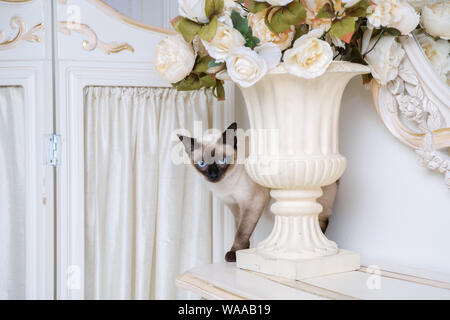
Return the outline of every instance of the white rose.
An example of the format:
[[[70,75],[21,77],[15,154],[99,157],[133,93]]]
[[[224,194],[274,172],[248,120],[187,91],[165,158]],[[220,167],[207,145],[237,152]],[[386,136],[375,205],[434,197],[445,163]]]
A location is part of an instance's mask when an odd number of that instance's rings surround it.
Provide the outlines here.
[[[424,7],[428,5],[438,2],[443,0],[408,0],[408,3],[412,6],[414,7],[417,12],[421,12],[423,8]]]
[[[318,77],[325,73],[333,59],[333,52],[330,46],[327,42],[317,38],[323,33],[321,29],[314,30],[296,40],[293,48],[286,51],[283,59],[286,70],[290,73],[299,77],[310,79]]]
[[[205,23],[209,22],[209,20],[205,12],[205,4],[206,0],[178,0],[179,14],[184,17],[194,21],[197,21],[201,23]]]
[[[163,40],[159,43],[156,49],[155,62],[156,71],[164,78],[170,82],[175,83],[184,79],[188,75],[190,74],[195,64],[196,56],[191,45],[184,40],[181,36],[170,36]]]
[[[449,41],[444,40],[440,40],[436,41],[433,38],[422,33],[417,33],[416,37],[424,52],[436,71],[444,81],[447,81],[447,75],[450,71],[450,45]]]
[[[403,1],[398,1],[397,7],[395,11],[396,13],[393,18],[388,25],[390,27],[395,28],[400,31],[402,35],[406,35],[412,32],[416,28],[420,21],[420,15],[417,14],[415,10],[406,0],[401,0]]]
[[[371,0],[372,4],[371,8],[373,13],[368,16],[368,25],[377,28],[381,26],[386,26],[398,29],[403,35],[408,34],[414,30],[419,23],[420,17],[411,5],[410,6],[406,0]]]
[[[266,2],[273,6],[284,6],[292,2],[294,0],[256,0],[254,1],[261,2]]]
[[[422,25],[427,33],[435,37],[439,37],[446,40],[450,39],[450,1],[436,3],[428,7],[424,7],[422,11],[422,16],[421,21]]]
[[[373,27],[378,28],[382,26],[387,26],[391,19],[391,16],[392,0],[372,0],[372,12],[373,13],[368,16],[368,23]]]
[[[228,25],[223,23],[219,23],[216,35],[214,37],[211,41],[202,40],[202,42],[211,57],[215,59],[216,61],[220,62],[224,61],[231,50],[244,46],[245,40],[241,33],[239,31]]]
[[[384,36],[379,41],[373,50],[366,54],[365,60],[369,65],[373,76],[381,85],[385,85],[396,78],[398,74],[398,68],[405,54],[403,49],[394,36]],[[378,38],[376,37],[371,40],[369,44],[364,46],[371,49],[377,40]]]
[[[279,47],[273,43],[264,43],[255,48],[255,52],[266,61],[268,70],[270,71],[271,70],[278,66],[281,60],[282,54],[282,53]]]
[[[247,88],[253,85],[260,80],[267,73],[268,69],[266,61],[254,51],[246,47],[242,47],[231,51],[226,60],[227,71],[229,76],[232,80],[243,88]]]
[[[270,31],[265,22],[265,16],[266,12],[263,11],[256,14],[248,14],[248,20],[249,26],[252,28],[253,34],[256,37],[263,43],[273,43],[279,47],[282,51],[288,48],[292,43],[294,36],[295,27],[292,25],[291,29],[279,34],[276,34]]]

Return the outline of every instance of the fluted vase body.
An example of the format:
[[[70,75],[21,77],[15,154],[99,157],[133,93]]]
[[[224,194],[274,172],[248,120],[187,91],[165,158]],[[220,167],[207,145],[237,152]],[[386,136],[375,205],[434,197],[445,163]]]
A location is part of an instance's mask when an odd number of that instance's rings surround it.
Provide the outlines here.
[[[315,79],[303,79],[281,71],[271,72],[251,88],[241,88],[247,106],[251,129],[250,140],[250,152],[246,162],[246,169],[250,177],[259,184],[271,189],[271,196],[276,200],[271,209],[275,217],[274,227],[269,237],[258,245],[257,253],[269,259],[298,260],[315,258],[337,254],[339,250],[335,243],[327,239],[320,229],[318,217],[323,208],[316,200],[323,194],[321,188],[337,181],[342,175],[346,167],[346,159],[339,153],[338,130],[341,101],[344,90],[351,78],[368,72],[367,67],[346,62],[333,62],[325,74]]]

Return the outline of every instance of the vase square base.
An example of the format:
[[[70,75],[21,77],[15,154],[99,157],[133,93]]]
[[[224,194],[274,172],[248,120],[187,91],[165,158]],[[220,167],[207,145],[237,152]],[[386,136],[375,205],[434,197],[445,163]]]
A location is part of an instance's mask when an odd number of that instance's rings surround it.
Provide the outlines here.
[[[356,270],[360,268],[360,254],[353,252],[339,249],[339,253],[333,255],[316,258],[299,260],[269,259],[257,253],[257,249],[240,250],[236,254],[237,262],[236,264],[238,268],[281,277],[294,280],[299,280],[321,276],[352,271]]]

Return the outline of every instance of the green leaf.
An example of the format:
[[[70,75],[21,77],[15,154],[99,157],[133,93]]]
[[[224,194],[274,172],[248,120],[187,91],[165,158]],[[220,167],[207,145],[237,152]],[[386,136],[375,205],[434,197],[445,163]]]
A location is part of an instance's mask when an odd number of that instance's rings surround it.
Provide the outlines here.
[[[280,33],[284,32],[289,29],[294,25],[298,25],[298,24],[306,19],[306,10],[299,0],[295,0],[284,7],[271,7],[267,12],[265,19],[266,24],[270,30],[274,33]]]
[[[368,8],[369,8],[371,4],[371,0],[362,0],[350,7],[345,9],[345,14],[346,16],[357,17],[367,17],[370,13],[368,12]]]
[[[251,28],[248,23],[247,19],[242,17],[237,11],[233,10],[231,16],[233,23],[233,27],[237,30],[242,34],[246,41],[246,42],[245,46],[253,49],[261,42],[258,38],[253,36],[253,32]]]
[[[306,34],[309,32],[309,28],[307,24],[304,24],[295,26],[295,32],[294,39],[293,41],[297,40],[297,39]]]
[[[216,85],[216,80],[214,75],[209,74],[201,77],[200,78],[200,82],[201,86],[206,88],[210,88]]]
[[[402,33],[398,30],[394,28],[387,28],[384,30],[390,34],[390,35],[395,36],[400,36],[401,34]]]
[[[211,59],[208,64],[208,68],[212,68],[222,65],[223,63],[218,62],[214,59]]]
[[[171,22],[175,30],[182,35],[187,42],[191,42],[194,38],[200,31],[203,27],[201,25],[183,17],[179,16],[174,19]]]
[[[190,74],[189,76],[174,85],[177,89],[179,91],[193,91],[198,90],[201,88],[201,84],[199,78],[194,74]]]
[[[253,32],[251,28],[250,27],[245,37],[246,41],[246,42],[245,46],[250,48],[253,49],[260,43],[260,40],[256,37],[253,36]]]
[[[209,24],[202,26],[198,34],[201,40],[210,41],[213,39],[217,32],[218,26],[218,19],[216,15],[210,22]]]
[[[247,34],[250,27],[249,28],[248,20],[245,18],[241,17],[241,16],[237,11],[233,10],[231,14],[231,18],[233,23],[233,27],[237,30],[245,37]]]
[[[209,64],[212,60],[210,56],[206,56],[198,59],[197,60],[196,64],[193,70],[194,73],[205,73],[209,68]]]
[[[347,43],[350,43],[352,37],[355,31],[355,21],[353,17],[346,17],[344,18],[333,21],[330,31],[334,36],[342,40]]]
[[[216,15],[220,15],[223,12],[224,8],[224,0],[216,0],[215,3],[215,13]]]
[[[223,85],[223,81],[221,80],[216,80],[216,85],[213,89],[213,94],[217,99],[222,101],[225,100],[225,90]]]
[[[205,13],[209,20],[213,15],[217,15],[221,13],[223,13],[222,12],[224,8],[224,0],[206,0],[205,3]]]
[[[322,18],[329,19],[334,17],[335,15],[334,9],[332,7],[330,3],[326,3],[319,11],[316,17],[322,19]]]
[[[265,2],[258,2],[254,0],[250,0],[248,3],[248,10],[252,13],[257,13],[262,11],[265,10],[270,7],[270,4],[269,4]]]

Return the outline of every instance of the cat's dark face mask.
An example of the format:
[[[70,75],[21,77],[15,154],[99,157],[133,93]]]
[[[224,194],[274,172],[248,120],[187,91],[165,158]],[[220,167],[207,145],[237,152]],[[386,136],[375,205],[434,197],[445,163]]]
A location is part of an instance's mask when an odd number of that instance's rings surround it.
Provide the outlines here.
[[[233,123],[216,141],[205,145],[198,142],[196,139],[183,136],[179,136],[185,147],[186,152],[188,153],[195,168],[211,183],[216,183],[220,181],[224,178],[225,174],[234,163],[236,158],[237,144],[236,129],[237,131],[237,124]]]

